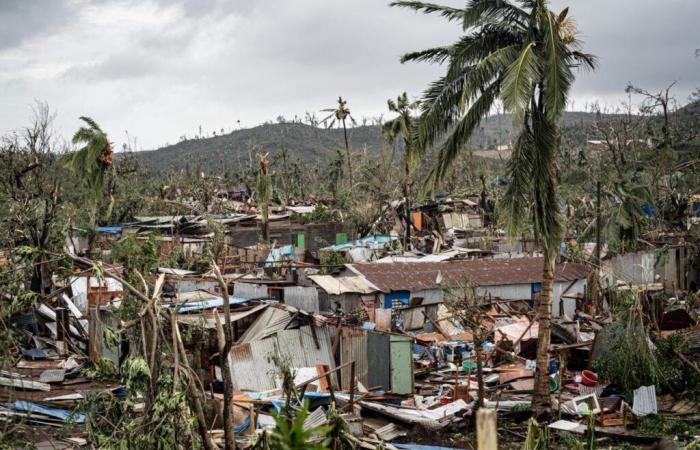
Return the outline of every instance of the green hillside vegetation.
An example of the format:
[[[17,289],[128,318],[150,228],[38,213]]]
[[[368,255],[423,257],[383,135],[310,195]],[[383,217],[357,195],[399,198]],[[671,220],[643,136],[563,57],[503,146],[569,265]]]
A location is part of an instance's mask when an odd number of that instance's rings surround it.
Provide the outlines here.
[[[254,168],[256,162],[255,154],[269,152],[273,160],[285,149],[292,158],[300,160],[307,166],[324,165],[335,157],[337,151],[343,148],[342,130],[338,128],[329,129],[298,122],[269,123],[246,129],[235,130],[230,133],[210,137],[190,139],[154,150],[134,153],[135,158],[146,168],[155,172],[189,170],[193,171],[218,172],[238,171],[238,168]],[[472,140],[472,146],[477,150],[508,144],[512,139],[512,121],[509,115],[492,115],[484,121]],[[348,129],[350,143],[355,152],[366,152],[368,156],[377,157],[385,146],[379,125],[362,125]],[[566,135],[581,145],[586,139],[584,130],[600,117],[593,113],[581,112],[567,112],[561,121]]]

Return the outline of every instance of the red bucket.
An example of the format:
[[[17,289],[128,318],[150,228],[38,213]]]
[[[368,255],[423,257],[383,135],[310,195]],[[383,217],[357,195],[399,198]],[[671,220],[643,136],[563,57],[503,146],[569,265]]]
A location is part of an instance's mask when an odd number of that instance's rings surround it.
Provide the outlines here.
[[[581,383],[586,386],[596,386],[598,383],[598,376],[596,373],[589,370],[584,370],[581,375],[582,376]]]

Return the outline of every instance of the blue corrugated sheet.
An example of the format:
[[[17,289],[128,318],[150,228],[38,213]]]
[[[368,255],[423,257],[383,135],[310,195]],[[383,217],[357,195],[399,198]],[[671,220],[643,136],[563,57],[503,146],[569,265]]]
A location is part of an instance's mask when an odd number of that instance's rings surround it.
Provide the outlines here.
[[[207,309],[222,307],[224,303],[223,298],[217,297],[209,300],[192,302],[189,302],[181,306],[178,311],[182,313],[184,312]],[[230,305],[234,305],[246,303],[252,300],[251,299],[239,298],[234,297],[230,297],[229,300]],[[166,306],[172,308],[178,305],[173,303]]]
[[[81,413],[76,413],[69,410],[57,408],[47,407],[31,402],[20,400],[18,400],[13,403],[5,403],[6,407],[16,411],[24,411],[32,413],[32,412],[56,418],[63,421],[67,421],[71,420],[77,423],[85,423],[85,415]]]
[[[119,234],[123,231],[124,227],[120,226],[99,226],[101,227],[96,227],[96,231],[99,233],[112,234]]]
[[[382,249],[393,241],[398,239],[397,237],[386,235],[373,235],[351,241],[342,244],[338,244],[323,248],[322,250],[331,251],[342,251],[357,247],[364,247],[372,249]]]

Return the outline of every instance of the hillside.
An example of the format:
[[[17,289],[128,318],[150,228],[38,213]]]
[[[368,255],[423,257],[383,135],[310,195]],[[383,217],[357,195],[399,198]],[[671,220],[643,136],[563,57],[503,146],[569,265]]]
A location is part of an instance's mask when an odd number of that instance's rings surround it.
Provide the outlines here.
[[[190,139],[159,149],[134,153],[138,161],[147,169],[156,172],[187,169],[219,170],[223,167],[235,170],[239,167],[245,167],[255,162],[255,154],[269,152],[274,158],[284,147],[288,152],[290,157],[313,163],[321,161],[327,161],[335,156],[336,150],[343,149],[343,140],[342,129],[317,128],[303,123],[278,123],[262,125],[246,129],[236,130],[228,134],[200,139]],[[495,115],[486,119],[473,138],[473,145],[478,148],[487,148],[510,142],[512,134],[512,124],[509,115]],[[348,130],[348,136],[353,149],[364,151],[371,155],[378,155],[384,145],[379,126],[358,126]],[[586,125],[595,120],[595,114],[579,112],[569,112],[562,120],[562,126]]]

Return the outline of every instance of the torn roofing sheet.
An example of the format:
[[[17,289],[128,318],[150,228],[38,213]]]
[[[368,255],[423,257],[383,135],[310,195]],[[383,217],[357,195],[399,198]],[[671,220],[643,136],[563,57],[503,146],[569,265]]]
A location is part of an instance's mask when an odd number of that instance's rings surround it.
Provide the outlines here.
[[[365,278],[360,276],[335,277],[330,275],[310,275],[307,277],[329,294],[334,295],[340,295],[346,293],[355,293],[368,294],[376,292],[380,290]]]
[[[85,423],[85,415],[81,413],[75,413],[68,410],[57,408],[47,407],[31,402],[21,400],[17,400],[12,403],[5,403],[4,406],[15,411],[23,411],[31,413],[35,413],[59,419],[65,422],[71,420],[77,423]]]
[[[191,325],[194,324],[200,324],[206,329],[216,329],[216,320],[214,314],[210,313],[202,313],[198,314],[178,315],[178,322]],[[269,304],[260,304],[244,311],[236,312],[231,312],[230,317],[231,322],[235,322],[258,312],[261,311],[269,306]],[[221,323],[225,323],[225,314],[219,313]]]

